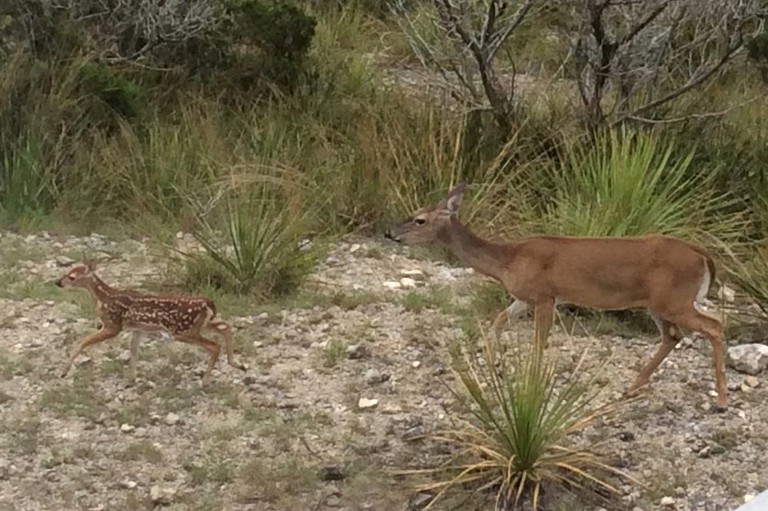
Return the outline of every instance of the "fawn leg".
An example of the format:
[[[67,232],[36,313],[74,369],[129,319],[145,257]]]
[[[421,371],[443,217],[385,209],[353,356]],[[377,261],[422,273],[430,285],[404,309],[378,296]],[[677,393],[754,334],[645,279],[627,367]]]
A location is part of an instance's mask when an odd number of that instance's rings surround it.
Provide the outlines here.
[[[64,370],[61,375],[62,378],[66,376],[78,355],[85,349],[90,346],[107,340],[116,336],[120,332],[120,328],[112,326],[103,326],[100,330],[82,339],[80,343],[71,356]]]
[[[202,380],[202,384],[205,385],[209,382],[211,373],[218,359],[220,350],[219,344],[204,337],[199,332],[191,331],[175,336],[178,341],[193,345],[198,346],[206,351],[210,354],[210,360]]]
[[[227,360],[230,366],[243,370],[246,370],[246,366],[242,363],[235,362],[233,357],[232,342],[232,328],[230,324],[222,320],[212,320],[205,327],[217,333],[223,337],[227,356]]]
[[[131,355],[129,363],[129,379],[132,384],[134,384],[136,380],[136,368],[138,356],[138,349],[141,337],[141,334],[138,332],[134,332],[131,339],[130,346],[130,353]]]
[[[635,380],[626,393],[630,394],[648,383],[651,375],[682,338],[679,328],[673,323],[660,317],[652,312],[651,315],[659,330],[661,337],[661,344],[653,356],[639,372]]]

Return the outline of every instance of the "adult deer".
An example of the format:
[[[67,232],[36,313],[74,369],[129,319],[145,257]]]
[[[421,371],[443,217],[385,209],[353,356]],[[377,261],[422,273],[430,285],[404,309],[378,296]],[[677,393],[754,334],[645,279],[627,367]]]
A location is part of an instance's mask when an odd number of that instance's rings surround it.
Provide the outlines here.
[[[72,354],[61,376],[65,378],[79,353],[88,347],[115,337],[124,330],[133,332],[130,348],[131,355],[129,369],[131,382],[135,382],[139,340],[143,333],[167,334],[179,341],[198,346],[210,354],[209,364],[202,380],[203,386],[209,381],[211,372],[219,357],[220,347],[218,343],[208,339],[201,334],[201,330],[209,330],[218,334],[223,338],[227,352],[228,363],[232,366],[244,370],[244,366],[233,361],[231,324],[215,318],[217,313],[214,302],[206,298],[191,296],[153,296],[130,291],[119,290],[109,286],[96,275],[94,262],[89,261],[74,267],[55,282],[58,287],[86,289],[97,303],[97,314],[102,324],[100,330],[84,338]]]
[[[535,341],[540,349],[545,348],[556,304],[563,303],[603,310],[646,308],[660,330],[662,343],[648,363],[640,370],[628,393],[648,383],[651,375],[682,338],[680,327],[700,332],[708,338],[712,345],[717,395],[717,410],[727,410],[727,389],[724,362],[724,336],[720,320],[700,307],[715,277],[714,262],[704,249],[691,243],[663,235],[650,235],[638,237],[582,237],[538,236],[522,238],[505,243],[487,241],[474,234],[458,220],[457,216],[466,184],[461,182],[437,205],[416,211],[412,216],[386,233],[387,238],[408,244],[438,242],[466,264],[501,283],[515,301],[493,321],[497,331],[506,323],[508,317],[522,315],[530,306],[534,309]]]

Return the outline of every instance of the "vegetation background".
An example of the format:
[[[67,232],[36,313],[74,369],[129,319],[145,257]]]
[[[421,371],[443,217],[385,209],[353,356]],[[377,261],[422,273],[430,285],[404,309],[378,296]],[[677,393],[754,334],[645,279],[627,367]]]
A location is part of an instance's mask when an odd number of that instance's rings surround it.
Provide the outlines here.
[[[0,3],[0,226],[16,230],[111,231],[165,242],[180,230],[193,233],[205,250],[184,259],[185,288],[231,298],[244,295],[264,301],[291,294],[317,261],[325,243],[352,232],[375,235],[413,209],[436,200],[460,179],[471,184],[462,218],[484,235],[500,238],[543,233],[619,236],[661,232],[700,242],[717,255],[723,278],[764,312],[768,312],[768,101],[767,0],[650,0],[644,3],[609,0],[164,0],[6,0]],[[573,479],[603,464],[580,450],[563,457],[560,441],[604,412],[587,409],[592,394],[570,381],[558,395],[555,367],[530,359],[498,377],[494,350],[486,341],[484,366],[456,365],[476,424],[447,434],[447,441],[477,455],[459,465],[462,477],[425,485],[433,490],[476,480],[498,489],[496,506],[509,509],[527,487],[537,500],[542,479],[560,480],[563,463],[573,464]],[[485,290],[474,301],[495,312],[505,303],[503,293]],[[586,475],[586,483],[613,489],[595,476]],[[330,346],[330,363],[345,353]]]

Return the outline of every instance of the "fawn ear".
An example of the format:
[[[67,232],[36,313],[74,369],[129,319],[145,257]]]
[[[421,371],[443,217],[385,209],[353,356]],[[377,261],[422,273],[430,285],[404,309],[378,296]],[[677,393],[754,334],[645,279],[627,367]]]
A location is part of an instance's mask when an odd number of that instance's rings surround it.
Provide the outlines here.
[[[447,195],[442,204],[444,213],[450,216],[456,215],[459,210],[464,191],[466,187],[466,182],[462,181],[453,188]]]
[[[83,254],[82,261],[83,265],[85,265],[88,271],[91,272],[95,271],[96,267],[96,262],[95,260],[90,258],[86,258]]]

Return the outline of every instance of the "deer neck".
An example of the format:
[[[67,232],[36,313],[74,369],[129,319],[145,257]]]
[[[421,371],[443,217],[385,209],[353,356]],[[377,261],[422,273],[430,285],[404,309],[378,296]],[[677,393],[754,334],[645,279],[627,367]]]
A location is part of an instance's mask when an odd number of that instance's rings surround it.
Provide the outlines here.
[[[449,225],[438,232],[438,241],[465,264],[473,268],[478,272],[501,281],[501,274],[510,256],[506,246],[491,242],[483,239],[473,233],[455,218],[451,218]]]
[[[118,292],[117,290],[111,287],[94,274],[88,284],[86,288],[94,300],[98,303],[104,303],[109,301],[109,299],[114,297]]]

